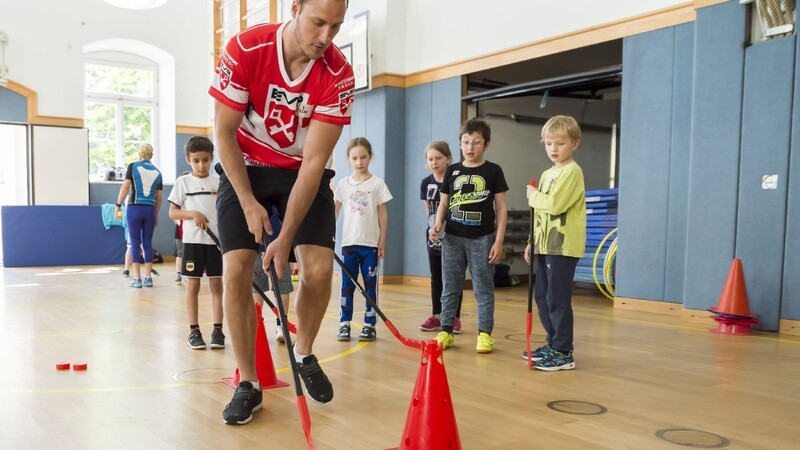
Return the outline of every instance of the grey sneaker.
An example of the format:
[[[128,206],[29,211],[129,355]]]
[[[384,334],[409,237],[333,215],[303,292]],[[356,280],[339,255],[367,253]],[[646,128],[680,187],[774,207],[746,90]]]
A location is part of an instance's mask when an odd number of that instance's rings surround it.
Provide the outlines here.
[[[340,327],[337,334],[337,339],[340,341],[349,341],[351,337],[351,329],[350,325],[346,324],[344,324],[340,326]]]
[[[215,328],[212,332],[211,339],[210,348],[215,349],[221,349],[225,347],[225,336],[221,329],[217,329]]]
[[[188,338],[188,346],[193,349],[197,350],[198,349],[206,349],[206,344],[203,339],[202,334],[199,330],[197,331],[192,331]]]
[[[365,325],[362,329],[359,335],[358,340],[361,342],[368,342],[376,340],[376,331],[374,326],[370,325]]]

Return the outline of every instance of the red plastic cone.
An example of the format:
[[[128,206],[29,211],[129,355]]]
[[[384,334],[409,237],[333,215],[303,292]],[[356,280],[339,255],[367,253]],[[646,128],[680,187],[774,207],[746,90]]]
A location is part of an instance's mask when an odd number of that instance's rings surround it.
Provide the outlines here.
[[[712,312],[734,316],[749,317],[754,316],[750,313],[746,286],[744,278],[741,260],[739,258],[735,258],[732,263],[727,279],[717,305],[715,308],[709,308]]]
[[[449,449],[460,450],[461,446],[451,397],[445,369],[442,357],[442,349],[437,341],[431,340],[423,348],[421,366],[419,370],[400,445],[397,449],[432,450],[440,450]]]
[[[289,386],[289,384],[277,378],[263,322],[262,310],[261,304],[255,303],[257,318],[257,329],[255,345],[255,361],[257,377],[262,389],[269,389]],[[227,377],[222,379],[223,383],[233,388],[238,386],[240,379],[240,374],[238,366],[235,370],[233,377]]]

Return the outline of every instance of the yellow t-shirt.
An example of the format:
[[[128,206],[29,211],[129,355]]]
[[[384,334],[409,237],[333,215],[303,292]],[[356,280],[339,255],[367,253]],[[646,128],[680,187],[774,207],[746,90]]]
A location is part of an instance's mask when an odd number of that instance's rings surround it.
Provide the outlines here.
[[[546,170],[541,176],[539,191],[534,193],[529,199],[529,205],[533,208],[535,213],[533,254],[539,254],[567,256],[580,258],[584,256],[586,239],[586,213],[584,180],[582,170],[574,160],[565,166]]]

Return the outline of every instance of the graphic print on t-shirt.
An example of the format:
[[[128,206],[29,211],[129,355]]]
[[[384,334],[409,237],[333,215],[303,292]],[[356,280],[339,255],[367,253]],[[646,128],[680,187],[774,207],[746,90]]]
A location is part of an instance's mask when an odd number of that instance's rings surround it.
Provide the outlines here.
[[[481,175],[458,175],[453,183],[454,193],[450,196],[448,208],[451,210],[451,220],[466,226],[481,226],[482,213],[479,211],[463,211],[460,207],[464,205],[478,203],[485,201],[490,197],[491,193],[486,187],[486,181]]]
[[[359,215],[363,216],[369,204],[369,191],[355,190],[349,198],[349,204],[351,211]]]

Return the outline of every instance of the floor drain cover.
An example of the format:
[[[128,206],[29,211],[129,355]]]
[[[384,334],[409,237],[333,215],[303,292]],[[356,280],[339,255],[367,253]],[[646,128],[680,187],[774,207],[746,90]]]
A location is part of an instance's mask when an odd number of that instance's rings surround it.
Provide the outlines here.
[[[674,444],[695,448],[722,448],[730,445],[730,441],[725,437],[712,433],[699,430],[683,428],[658,430],[655,435],[661,439]]]
[[[211,384],[220,383],[222,378],[227,376],[231,376],[232,372],[228,370],[216,368],[210,369],[194,369],[176,373],[173,377],[174,380],[183,382],[199,384]]]
[[[589,402],[572,400],[561,400],[557,401],[548,402],[547,407],[556,411],[569,414],[582,415],[599,415],[607,412],[607,408],[601,405]]]

